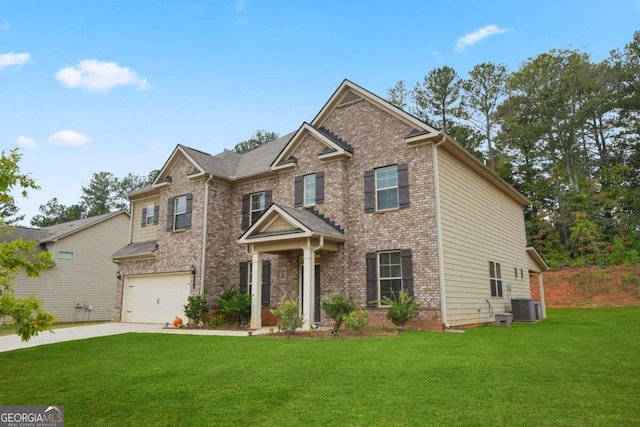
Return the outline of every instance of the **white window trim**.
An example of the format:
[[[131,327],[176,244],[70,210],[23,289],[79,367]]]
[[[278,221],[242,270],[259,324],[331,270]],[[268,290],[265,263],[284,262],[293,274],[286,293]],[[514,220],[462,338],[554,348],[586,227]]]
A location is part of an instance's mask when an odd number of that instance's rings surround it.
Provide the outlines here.
[[[375,201],[375,211],[384,211],[395,210],[399,209],[399,197],[400,197],[399,193],[398,178],[397,165],[394,165],[375,169],[374,174]],[[383,209],[379,208],[379,192],[391,189],[396,189],[396,201],[397,205],[393,207],[385,208]],[[393,168],[396,172],[396,186],[378,187],[378,173]]]
[[[401,251],[397,250],[389,250],[387,251],[382,251],[377,253],[377,265],[378,269],[377,273],[378,285],[378,294],[380,301],[382,298],[382,293],[381,284],[382,280],[400,280],[400,289],[404,289],[404,285],[402,281],[402,262]],[[400,259],[398,264],[385,264],[385,266],[398,265],[400,266],[400,276],[386,277],[382,278],[381,274],[382,266],[381,258],[381,254],[389,254],[391,253],[397,253]],[[379,306],[385,306],[384,304],[380,303]]]
[[[73,260],[75,256],[74,252],[72,251],[58,251],[58,254],[57,259],[66,260]],[[60,256],[63,254],[67,254],[69,256]]]
[[[503,292],[503,281],[501,275],[501,263],[494,261],[489,261],[490,292],[491,293],[491,297],[496,298],[503,298],[504,293]],[[496,293],[497,294],[493,295],[491,287],[491,283],[495,280],[496,282]],[[491,264],[493,264],[495,277],[491,275]]]
[[[173,230],[175,231],[182,230],[182,228],[177,228],[177,218],[179,215],[186,214],[187,212],[187,196],[186,194],[184,195],[178,196],[174,198],[174,203],[173,226]],[[182,200],[180,199],[184,199],[184,210],[182,211],[179,210],[179,204],[180,206],[179,200]]]
[[[154,224],[155,216],[155,204],[150,204],[146,206],[146,212],[145,225],[152,225]]]
[[[316,174],[308,174],[303,177],[303,206],[307,207],[316,205]],[[312,190],[308,191],[307,184],[308,186],[308,181],[313,181]]]
[[[250,205],[249,209],[250,217],[250,225],[254,224],[257,219],[265,209],[266,199],[266,192],[257,192],[259,193],[254,193],[250,195]],[[260,198],[259,200],[261,208],[259,209],[253,209],[254,203],[254,196]],[[255,214],[255,219],[253,218]]]

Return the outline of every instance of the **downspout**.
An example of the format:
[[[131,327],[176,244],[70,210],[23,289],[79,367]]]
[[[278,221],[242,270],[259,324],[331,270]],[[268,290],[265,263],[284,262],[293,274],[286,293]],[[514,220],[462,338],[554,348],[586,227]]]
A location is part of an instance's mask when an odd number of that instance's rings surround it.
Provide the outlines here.
[[[209,178],[205,182],[204,205],[204,209],[202,243],[201,262],[200,271],[200,295],[203,295],[206,269],[206,249],[207,243],[208,221],[209,193],[209,182],[213,179],[213,175],[209,174]]]
[[[445,278],[443,254],[443,244],[441,219],[440,198],[439,175],[437,147],[446,141],[446,135],[443,135],[441,140],[432,145],[432,156],[434,176],[435,198],[436,229],[437,233],[437,240],[438,264],[440,288],[441,308],[441,319],[443,328],[447,329],[450,328],[447,319],[447,309],[445,289]]]
[[[129,200],[130,223],[129,230],[129,235],[128,244],[130,244],[132,243],[133,223],[133,202]]]

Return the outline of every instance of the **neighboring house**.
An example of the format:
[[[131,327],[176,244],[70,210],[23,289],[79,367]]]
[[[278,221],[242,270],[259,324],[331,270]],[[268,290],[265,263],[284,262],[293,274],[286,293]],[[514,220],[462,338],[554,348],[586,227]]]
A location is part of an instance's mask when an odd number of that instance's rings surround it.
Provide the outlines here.
[[[243,155],[228,150],[214,156],[179,144],[165,163],[153,184],[130,195],[132,206],[131,242],[112,256],[119,269],[116,318],[124,322],[166,322],[181,315],[188,296],[204,293],[213,305],[224,288],[234,286],[253,295],[251,327],[262,327],[268,307],[277,306],[284,295],[299,299],[307,328],[331,322],[319,307],[321,299],[342,293],[371,311],[372,324],[388,324],[380,298],[406,288],[421,304],[419,317],[409,325],[433,329],[494,322],[493,314],[509,310],[509,297],[530,297],[529,268],[533,249],[527,248],[523,209],[531,203],[444,134],[346,79],[310,123],[303,123],[298,130]]]
[[[54,263],[52,268],[41,271],[40,277],[28,277],[22,272],[18,274],[14,288],[16,296],[23,297],[34,294],[43,302],[44,309],[54,313],[58,322],[65,322],[103,320],[114,320],[115,282],[117,268],[111,261],[111,254],[128,242],[130,221],[127,211],[115,212],[37,229],[33,228],[13,227],[9,235],[3,236],[3,240],[20,238],[38,241],[42,250],[47,250],[53,255]]]

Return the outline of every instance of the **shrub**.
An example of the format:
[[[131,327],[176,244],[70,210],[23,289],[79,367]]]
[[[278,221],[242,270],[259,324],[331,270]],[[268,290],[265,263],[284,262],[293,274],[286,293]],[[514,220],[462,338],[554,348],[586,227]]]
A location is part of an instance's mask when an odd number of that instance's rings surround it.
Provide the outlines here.
[[[192,320],[194,324],[198,324],[202,319],[209,311],[208,303],[204,295],[199,295],[195,296],[188,296],[188,303],[184,307],[184,312],[185,316]]]
[[[406,322],[414,318],[418,315],[418,311],[419,303],[410,295],[406,289],[402,289],[397,295],[392,292],[392,298],[386,297],[382,298],[381,303],[389,306],[386,316],[398,329],[398,333],[401,334]]]
[[[299,306],[296,299],[287,299],[284,295],[277,309],[271,309],[271,311],[278,320],[278,324],[277,324],[279,331],[284,331],[288,338],[294,332],[296,328],[301,327],[303,323],[303,318],[299,313]]]
[[[217,314],[212,316],[207,320],[206,325],[207,328],[218,328],[225,325],[224,315],[223,317],[221,314]]]
[[[248,323],[251,315],[251,295],[241,293],[234,287],[224,290],[220,297],[218,305],[221,313],[227,323],[240,325]]]
[[[366,310],[359,310],[353,311],[345,318],[345,324],[354,329],[352,330],[361,336],[369,325],[369,312]]]
[[[322,308],[328,316],[334,319],[333,332],[337,333],[347,316],[355,311],[355,303],[349,300],[344,295],[332,295],[331,300],[325,299],[322,302]]]

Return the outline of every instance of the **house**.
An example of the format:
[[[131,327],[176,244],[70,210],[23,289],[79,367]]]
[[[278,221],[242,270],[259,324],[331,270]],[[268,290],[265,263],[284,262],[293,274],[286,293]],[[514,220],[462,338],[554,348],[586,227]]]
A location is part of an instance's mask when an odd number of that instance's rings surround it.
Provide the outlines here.
[[[35,293],[42,302],[44,309],[54,313],[58,322],[113,320],[115,315],[114,306],[116,291],[115,279],[117,268],[111,261],[111,254],[128,242],[130,220],[128,212],[123,210],[42,228],[15,227],[4,239],[16,239],[35,240],[40,244],[40,248],[53,254],[54,264],[52,268],[41,271],[40,277],[29,277],[19,272],[14,285],[15,296],[23,298]]]
[[[409,325],[432,329],[494,322],[494,314],[509,311],[509,297],[530,297],[529,282],[532,248],[527,248],[523,210],[530,202],[443,133],[346,79],[312,120],[291,133],[245,154],[228,151],[213,155],[179,144],[169,157],[153,184],[130,195],[132,206],[131,242],[112,256],[119,269],[116,319],[125,322],[166,322],[181,314],[188,296],[204,293],[213,305],[224,287],[236,286],[252,295],[251,328],[263,327],[267,308],[277,306],[283,296],[299,298],[306,329],[331,322],[320,308],[321,299],[342,293],[370,311],[372,324],[385,325],[385,308],[378,302],[382,297],[406,288],[421,304],[419,317]]]

